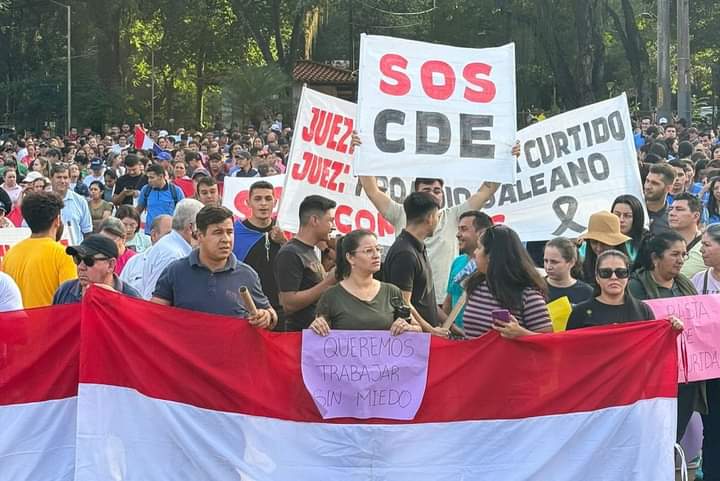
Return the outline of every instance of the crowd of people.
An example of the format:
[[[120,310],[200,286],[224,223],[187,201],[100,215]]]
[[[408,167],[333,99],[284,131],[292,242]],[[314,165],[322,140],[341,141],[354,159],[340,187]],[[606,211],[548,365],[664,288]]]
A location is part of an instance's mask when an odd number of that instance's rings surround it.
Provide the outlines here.
[[[88,128],[59,138],[48,131],[5,142],[1,155],[0,226],[28,226],[33,234],[10,249],[4,258],[0,282],[0,311],[79,302],[87,288],[93,284],[164,305],[243,318],[257,328],[285,331],[308,329],[325,336],[333,329],[389,329],[394,335],[422,331],[449,338],[473,339],[495,330],[507,339],[553,332],[547,303],[566,297],[572,307],[567,330],[655,318],[645,299],[720,293],[720,201],[720,149],[713,132],[641,118],[636,129],[637,163],[644,187],[644,200],[624,194],[590,217],[587,230],[576,239],[558,237],[543,243],[543,263],[536,266],[526,244],[510,226],[496,224],[482,210],[499,186],[485,182],[465,202],[446,208],[443,179],[417,178],[402,204],[390,198],[374,177],[360,177],[365,194],[398,233],[392,246],[381,246],[373,232],[358,229],[341,238],[334,235],[335,200],[311,194],[298,205],[299,231],[292,236],[277,227],[272,212],[279,199],[267,176],[286,172],[292,131],[277,121],[260,133],[253,126],[206,133],[149,131],[158,149],[136,150],[129,123],[99,135]],[[703,448],[705,480],[720,480],[720,393],[717,380],[679,385],[677,438],[682,437],[693,411],[701,412],[705,428]],[[257,177],[248,194],[249,217],[240,221],[220,201],[226,176]],[[69,248],[59,244],[65,230],[69,233]],[[682,319],[669,319],[675,329],[683,329]],[[352,143],[361,150],[361,138],[355,133]],[[243,290],[253,299],[250,306],[243,300]]]

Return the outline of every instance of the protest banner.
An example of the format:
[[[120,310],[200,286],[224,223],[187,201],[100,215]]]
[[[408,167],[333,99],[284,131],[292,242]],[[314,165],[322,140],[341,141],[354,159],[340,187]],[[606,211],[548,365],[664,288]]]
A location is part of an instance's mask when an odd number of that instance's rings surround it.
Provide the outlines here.
[[[332,330],[328,336],[320,336],[310,330],[303,330],[301,364],[303,380],[323,419],[350,417],[362,419],[376,418],[412,420],[415,416],[423,398],[427,380],[427,370],[431,335],[424,333],[409,333],[399,336],[392,336],[389,331],[350,331]]]
[[[542,241],[558,236],[576,237],[586,229],[590,215],[601,210],[610,210],[612,202],[618,195],[629,194],[635,196],[644,205],[643,191],[636,159],[632,128],[625,93],[617,97],[561,114],[521,130],[518,135],[521,147],[521,154],[518,163],[518,177],[516,182],[502,184],[487,206],[487,214],[504,216],[506,224],[516,230],[523,241]]]
[[[516,98],[514,44],[484,49],[461,48],[389,37],[362,34],[361,38],[358,101],[358,130],[367,139],[353,162],[353,173],[357,175],[375,175],[438,178],[465,178],[507,182],[515,181],[515,159],[510,155],[516,132]]]
[[[720,378],[720,362],[718,350],[720,346],[720,295],[707,295],[687,296],[648,300],[644,301],[650,306],[657,318],[664,319],[674,315],[683,321],[685,328],[678,338],[679,382],[689,382]]]
[[[261,180],[266,181],[272,184],[274,188],[275,199],[280,199],[283,191],[283,186],[285,179],[285,175],[275,175],[277,176],[244,178],[240,177],[226,177],[224,181],[224,187],[222,201],[222,205],[233,211],[242,221],[251,215],[250,209],[247,203],[250,186],[254,183]],[[278,203],[276,203],[273,211],[273,215],[277,215]]]
[[[307,195],[321,195],[336,201],[335,223],[339,233],[346,234],[355,229],[363,228],[374,232],[383,244],[391,244],[394,238],[394,228],[379,213],[362,190],[357,178],[351,175],[351,161],[353,154],[351,143],[351,134],[354,129],[356,109],[355,104],[311,90],[304,86],[295,123],[297,133],[291,148],[282,199],[278,211],[278,225],[284,230],[295,233],[299,229],[298,206]]]

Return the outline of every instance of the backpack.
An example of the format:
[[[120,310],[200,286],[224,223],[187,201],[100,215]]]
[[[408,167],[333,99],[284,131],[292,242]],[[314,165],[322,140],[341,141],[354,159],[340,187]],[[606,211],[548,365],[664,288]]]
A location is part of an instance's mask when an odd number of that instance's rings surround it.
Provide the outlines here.
[[[168,182],[167,184],[171,194],[173,205],[176,206],[178,202],[178,196],[177,191],[178,187],[173,184]],[[153,189],[149,184],[146,184],[147,188],[143,196],[143,204],[147,210],[148,207],[148,201],[150,193]]]

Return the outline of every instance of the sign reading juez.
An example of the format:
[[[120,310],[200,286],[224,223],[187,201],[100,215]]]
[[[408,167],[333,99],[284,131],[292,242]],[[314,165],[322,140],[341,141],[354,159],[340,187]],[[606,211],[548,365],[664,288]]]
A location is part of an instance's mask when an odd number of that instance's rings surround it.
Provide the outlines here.
[[[409,333],[393,337],[389,331],[352,331],[332,330],[328,336],[320,336],[309,330],[303,330],[301,367],[304,383],[324,419],[343,417],[410,420],[414,418],[420,406],[426,386],[430,343],[429,334]]]
[[[291,147],[282,198],[278,210],[278,224],[282,229],[295,233],[299,230],[298,207],[307,195],[321,195],[336,201],[335,224],[339,232],[346,234],[353,230],[362,228],[374,232],[383,243],[390,244],[394,237],[394,228],[379,213],[362,190],[357,178],[351,175],[351,161],[354,151],[351,134],[355,127],[356,104],[323,94],[304,87],[298,109],[296,121],[296,134]]]
[[[353,160],[353,173],[357,175],[380,175],[404,177],[455,178],[510,182],[515,180],[515,160],[511,153],[516,134],[516,101],[514,44],[485,49],[461,48],[380,36],[361,35],[358,104],[359,130],[365,142]]]

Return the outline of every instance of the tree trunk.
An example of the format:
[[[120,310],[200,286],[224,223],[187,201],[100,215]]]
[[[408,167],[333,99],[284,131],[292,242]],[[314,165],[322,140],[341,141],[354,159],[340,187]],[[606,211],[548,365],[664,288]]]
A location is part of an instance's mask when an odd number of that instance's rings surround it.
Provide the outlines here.
[[[623,20],[620,19],[620,15],[607,5],[607,10],[617,33],[623,45],[626,57],[629,63],[631,73],[635,86],[641,111],[648,111],[650,108],[650,88],[648,80],[649,58],[643,41],[636,24],[634,10],[630,0],[622,0]]]
[[[122,3],[117,0],[106,1],[102,0],[95,0],[90,6],[94,12],[98,38],[97,45],[97,72],[101,84],[109,91],[117,90],[121,87],[120,58],[120,30],[122,11]]]
[[[593,2],[590,0],[576,0],[575,5],[575,18],[577,37],[576,82],[578,97],[581,106],[592,103],[595,99],[594,90],[594,80],[595,54],[594,27]]]

